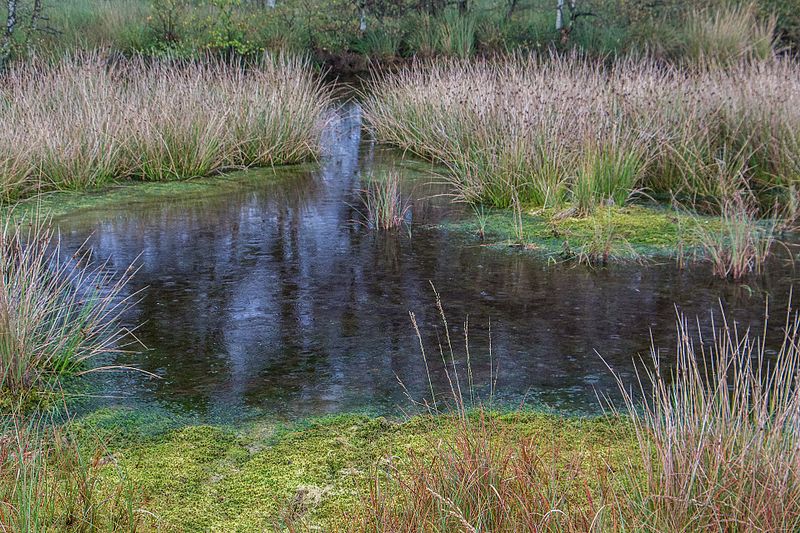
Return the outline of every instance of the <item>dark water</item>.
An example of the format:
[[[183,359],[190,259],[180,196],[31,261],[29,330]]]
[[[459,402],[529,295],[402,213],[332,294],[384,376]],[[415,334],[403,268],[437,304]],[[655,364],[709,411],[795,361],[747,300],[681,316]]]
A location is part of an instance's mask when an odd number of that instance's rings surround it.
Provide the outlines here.
[[[343,106],[325,138],[330,154],[312,171],[249,172],[237,186],[199,198],[187,196],[77,213],[59,221],[69,250],[88,237],[96,254],[121,270],[135,260],[141,266],[131,290],[145,289],[141,300],[131,311],[130,324],[142,323],[136,334],[148,348],[140,354],[120,356],[120,363],[134,364],[161,377],[158,381],[133,373],[103,375],[99,380],[110,403],[161,405],[213,420],[259,415],[294,417],[358,410],[387,413],[408,405],[400,379],[415,398],[423,398],[429,383],[408,311],[416,312],[428,351],[435,388],[445,391],[447,383],[435,361],[444,331],[437,317],[430,281],[442,295],[457,356],[464,361],[464,320],[468,315],[474,388],[486,390],[490,382],[489,321],[498,399],[567,411],[591,411],[597,408],[596,393],[613,394],[616,385],[596,351],[624,375],[630,376],[633,356],[648,353],[651,330],[657,346],[673,347],[675,308],[705,318],[721,299],[741,324],[761,324],[766,294],[777,319],[771,322],[770,337],[778,336],[795,271],[779,262],[759,285],[746,288],[713,280],[706,265],[680,272],[674,265],[622,266],[598,270],[549,264],[527,253],[499,251],[424,225],[446,217],[452,209],[417,163],[403,163],[397,153],[378,148],[362,138],[358,106]],[[376,234],[357,223],[357,192],[366,173],[392,166],[403,172],[407,193],[413,197],[412,234]]]

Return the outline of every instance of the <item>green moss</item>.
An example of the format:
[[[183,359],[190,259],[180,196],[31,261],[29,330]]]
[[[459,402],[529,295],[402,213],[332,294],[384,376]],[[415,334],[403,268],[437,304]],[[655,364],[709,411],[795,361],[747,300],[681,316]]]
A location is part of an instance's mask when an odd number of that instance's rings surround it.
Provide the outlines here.
[[[590,247],[608,244],[613,256],[624,258],[672,256],[697,246],[696,229],[699,224],[708,225],[718,224],[717,219],[681,213],[664,207],[633,205],[622,207],[599,208],[591,216],[581,217],[574,215],[570,209],[561,210],[533,208],[524,209],[519,220],[511,209],[494,209],[484,212],[482,223],[480,216],[475,215],[459,221],[444,223],[445,229],[479,237],[481,223],[483,227],[485,244],[492,246],[522,245],[526,249],[538,252],[549,257],[568,255]],[[518,239],[521,228],[522,242]]]
[[[374,470],[390,459],[401,468],[410,453],[424,453],[431,449],[431,443],[452,433],[455,427],[452,418],[423,416],[399,422],[353,414],[305,421],[291,425],[257,424],[238,430],[207,426],[189,426],[165,432],[158,438],[131,439],[110,449],[118,465],[131,483],[143,491],[147,509],[157,515],[162,529],[170,531],[252,531],[279,529],[288,515],[299,517],[304,527],[317,527],[328,530],[344,524],[347,516],[358,512],[362,495]],[[587,472],[597,472],[607,464],[627,464],[628,459],[636,455],[635,437],[625,422],[601,418],[568,418],[532,412],[516,412],[491,414],[497,424],[499,439],[531,438],[544,453],[557,451],[564,456],[579,453]],[[81,424],[106,423],[115,417],[113,410],[83,420]],[[144,417],[144,434],[151,435],[152,421]],[[136,423],[131,413],[121,418]]]
[[[133,181],[119,182],[109,186],[92,190],[50,192],[18,202],[12,206],[0,206],[0,214],[11,212],[16,216],[23,216],[35,213],[45,213],[57,218],[78,212],[123,207],[127,208],[169,198],[180,199],[190,197],[195,200],[239,190],[265,179],[290,179],[308,171],[314,164],[308,164],[284,166],[275,169],[265,168],[234,172],[196,179],[160,182],[143,182]]]

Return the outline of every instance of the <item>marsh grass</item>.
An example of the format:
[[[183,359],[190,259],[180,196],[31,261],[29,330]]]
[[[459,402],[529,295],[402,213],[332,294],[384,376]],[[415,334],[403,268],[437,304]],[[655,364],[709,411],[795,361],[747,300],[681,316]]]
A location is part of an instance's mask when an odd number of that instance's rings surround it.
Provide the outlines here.
[[[761,274],[775,244],[778,222],[774,219],[759,220],[757,216],[758,208],[750,194],[742,191],[724,200],[721,210],[719,224],[712,229],[700,224],[695,224],[695,238],[699,243],[705,259],[710,262],[715,276],[725,279],[741,280],[751,274]]]
[[[498,207],[510,207],[515,189],[525,204],[553,206],[573,199],[585,212],[608,198],[623,204],[630,192],[642,190],[656,197],[674,195],[701,208],[718,211],[730,191],[719,186],[743,175],[745,185],[755,194],[762,210],[770,208],[773,200],[786,201],[788,188],[796,185],[800,123],[800,71],[790,59],[742,60],[723,68],[712,64],[684,69],[645,59],[620,59],[609,66],[574,55],[547,58],[514,56],[492,61],[440,61],[434,64],[415,64],[396,74],[375,75],[365,102],[365,116],[378,139],[450,166],[450,182],[462,199]]]
[[[621,148],[601,150],[587,154],[582,166],[578,168],[571,190],[574,204],[582,215],[590,215],[598,206],[607,205],[624,205],[632,195],[642,175],[643,165],[642,157],[633,146],[626,146]]]
[[[464,324],[463,353],[457,355],[439,293],[433,288],[441,330],[437,357],[449,388],[439,396],[433,385],[431,370],[436,361],[429,359],[416,317],[409,313],[418,338],[430,388],[430,398],[421,402],[409,396],[412,401],[428,412],[432,426],[425,443],[419,452],[412,451],[402,462],[393,460],[375,471],[367,494],[363,498],[364,512],[357,514],[356,531],[496,531],[505,532],[528,531],[593,531],[604,523],[601,500],[594,482],[584,477],[582,457],[572,454],[559,455],[556,443],[552,455],[542,453],[540,444],[529,438],[504,433],[491,410],[494,392],[496,371],[490,348],[490,388],[487,399],[478,395],[473,378],[469,341],[469,321]],[[449,428],[443,434],[441,427]]]
[[[76,437],[42,414],[24,415],[14,413],[4,415],[0,428],[0,530],[34,532],[47,531],[87,532],[92,531],[124,531],[133,532],[147,529],[154,521],[152,515],[141,508],[141,497],[116,467],[101,442],[94,446],[81,445]]]
[[[0,238],[0,390],[23,396],[29,389],[46,389],[55,384],[60,376],[89,371],[88,362],[103,354],[121,351],[129,342],[126,331],[118,321],[136,295],[124,295],[125,286],[135,271],[131,268],[118,275],[109,271],[106,264],[93,261],[87,249],[80,249],[71,257],[65,257],[60,248],[60,242],[48,220],[43,218],[19,219],[8,217],[2,227]]]
[[[767,59],[772,55],[775,45],[777,20],[774,15],[764,18],[759,16],[759,10],[756,2],[724,2],[720,5],[695,9],[691,11],[682,34],[683,40],[682,60],[695,64],[708,63],[726,65],[734,64],[743,59]]]
[[[493,371],[488,402],[478,396],[474,387],[469,340],[469,322],[464,323],[463,353],[458,353],[440,298],[434,288],[440,327],[438,352],[430,359],[414,313],[410,314],[419,341],[431,397],[416,404],[431,414],[431,431],[417,451],[395,453],[373,473],[363,499],[364,512],[355,519],[356,531],[796,531],[800,525],[800,401],[797,391],[800,360],[800,315],[788,309],[782,344],[770,348],[763,341],[769,328],[765,320],[761,338],[726,318],[724,308],[719,323],[712,316],[710,331],[680,315],[677,323],[675,360],[666,360],[653,344],[650,361],[638,368],[637,381],[627,383],[609,367],[622,393],[623,408],[608,413],[612,420],[629,424],[639,453],[591,471],[592,460],[557,442],[550,449],[521,435],[505,435],[491,409],[495,387]],[[447,393],[437,398],[431,369],[444,373]],[[489,364],[495,363],[490,349]]]
[[[361,193],[361,199],[363,206],[362,217],[367,228],[387,231],[398,229],[408,223],[407,216],[412,208],[409,200],[403,197],[400,186],[401,179],[399,172],[392,170],[382,175],[370,176],[366,187]]]
[[[782,345],[769,347],[765,343],[767,323],[761,337],[727,319],[723,308],[720,321],[711,320],[711,335],[696,333],[685,316],[679,316],[677,324],[677,345],[674,361],[664,362],[658,350],[653,346],[650,363],[639,370],[638,394],[643,400],[634,399],[630,385],[617,378],[625,403],[624,411],[633,422],[639,442],[641,463],[628,476],[636,480],[644,473],[644,484],[629,483],[627,498],[635,529],[659,531],[796,531],[800,525],[800,397],[797,392],[800,355],[798,348],[800,321],[796,312],[788,311]]]
[[[110,59],[96,53],[74,55],[53,65],[39,62],[14,66],[0,83],[0,120],[16,126],[4,129],[0,136],[0,200],[11,200],[47,189],[80,189],[104,185],[115,179],[167,180],[200,177],[223,169],[296,163],[318,155],[319,139],[330,94],[305,60],[269,56],[254,64],[228,63],[210,58],[203,63],[172,60]]]

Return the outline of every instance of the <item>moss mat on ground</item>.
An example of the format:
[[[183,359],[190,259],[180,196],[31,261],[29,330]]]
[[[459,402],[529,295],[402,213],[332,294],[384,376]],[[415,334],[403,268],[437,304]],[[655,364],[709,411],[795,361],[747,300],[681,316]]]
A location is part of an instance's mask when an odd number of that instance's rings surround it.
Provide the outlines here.
[[[340,415],[289,424],[251,424],[244,428],[228,428],[204,425],[180,427],[157,434],[133,429],[136,417],[128,409],[103,409],[72,423],[82,436],[107,442],[109,458],[108,476],[120,472],[141,492],[145,508],[156,516],[159,529],[166,531],[257,531],[282,529],[288,515],[305,530],[339,530],[360,508],[371,475],[390,461],[401,469],[409,453],[423,453],[454,429],[453,417],[418,416],[401,422],[358,415]],[[624,421],[602,418],[569,418],[534,412],[518,411],[492,415],[499,439],[531,439],[537,451],[557,457],[579,456],[584,472],[606,471],[609,465],[622,465],[637,454],[635,437]],[[125,427],[124,432],[109,429],[115,427]]]

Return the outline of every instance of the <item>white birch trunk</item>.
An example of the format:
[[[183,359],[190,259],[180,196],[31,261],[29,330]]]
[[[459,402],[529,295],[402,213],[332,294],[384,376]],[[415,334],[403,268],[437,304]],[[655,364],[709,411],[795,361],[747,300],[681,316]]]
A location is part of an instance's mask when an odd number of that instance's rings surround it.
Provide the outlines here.
[[[563,29],[563,12],[564,8],[565,0],[558,0],[556,14],[556,30],[559,31]]]
[[[4,63],[10,57],[13,33],[17,22],[17,0],[7,0],[7,16],[5,32],[3,37],[2,46],[2,50],[0,50],[0,64]]]

